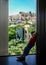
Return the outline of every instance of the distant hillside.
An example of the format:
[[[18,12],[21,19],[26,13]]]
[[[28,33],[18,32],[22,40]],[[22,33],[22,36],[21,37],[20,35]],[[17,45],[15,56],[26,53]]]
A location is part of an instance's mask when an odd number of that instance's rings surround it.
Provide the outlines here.
[[[19,14],[15,15],[14,15],[9,16],[8,20],[9,18],[9,21],[14,21],[19,20],[23,21],[27,20],[31,22],[36,22],[36,13],[26,12],[19,12]]]

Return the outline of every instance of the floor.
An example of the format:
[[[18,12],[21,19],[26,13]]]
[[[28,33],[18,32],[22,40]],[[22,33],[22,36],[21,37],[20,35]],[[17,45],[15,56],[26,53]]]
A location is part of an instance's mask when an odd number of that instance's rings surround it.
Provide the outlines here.
[[[26,60],[22,62],[15,61],[17,60],[17,56],[12,56],[4,57],[0,57],[0,65],[36,65],[36,55],[28,55],[27,57],[26,55]]]

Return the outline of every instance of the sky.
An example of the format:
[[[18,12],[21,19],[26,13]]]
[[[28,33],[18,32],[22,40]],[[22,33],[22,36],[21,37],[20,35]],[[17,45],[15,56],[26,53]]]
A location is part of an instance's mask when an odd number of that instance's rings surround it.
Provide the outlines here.
[[[30,11],[36,13],[36,0],[9,0],[8,3],[9,7],[8,5],[9,10],[8,8],[9,12],[9,15],[14,15],[19,13],[20,12],[29,12]]]

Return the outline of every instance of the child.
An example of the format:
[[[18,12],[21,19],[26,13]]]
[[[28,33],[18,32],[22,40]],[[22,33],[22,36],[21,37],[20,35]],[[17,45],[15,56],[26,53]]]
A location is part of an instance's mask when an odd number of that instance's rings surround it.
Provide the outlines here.
[[[25,60],[25,56],[27,56],[30,50],[34,45],[36,41],[37,36],[37,32],[36,34],[34,30],[32,33],[31,31],[31,34],[32,36],[27,45],[25,48],[23,53],[22,56],[18,57],[17,61],[21,61]]]

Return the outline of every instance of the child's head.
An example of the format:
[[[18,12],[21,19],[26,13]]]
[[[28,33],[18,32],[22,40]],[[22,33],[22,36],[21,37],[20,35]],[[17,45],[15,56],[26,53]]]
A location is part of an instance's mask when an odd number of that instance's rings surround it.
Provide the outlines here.
[[[35,33],[35,31],[33,31],[32,30],[31,35]]]
[[[32,30],[31,34],[33,37],[38,35],[37,32],[33,31]]]
[[[34,36],[35,31],[33,31],[32,30],[31,35]]]

